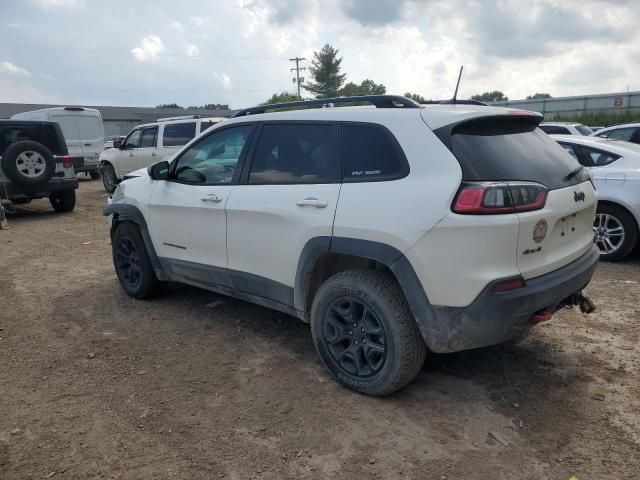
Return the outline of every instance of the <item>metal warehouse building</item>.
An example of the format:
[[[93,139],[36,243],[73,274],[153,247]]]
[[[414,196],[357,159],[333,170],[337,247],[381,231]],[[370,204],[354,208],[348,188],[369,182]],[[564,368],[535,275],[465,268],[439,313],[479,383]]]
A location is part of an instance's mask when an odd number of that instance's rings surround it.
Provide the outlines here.
[[[640,117],[640,91],[629,92],[555,98],[535,100],[516,100],[493,102],[491,104],[497,106],[504,106],[539,112],[543,114],[546,120],[552,119],[557,115],[576,117],[586,113],[592,113],[603,112],[612,113],[630,111],[637,112]]]
[[[187,115],[198,115],[202,117],[230,117],[234,112],[230,110],[173,109],[164,109],[137,107],[93,106],[86,105],[86,107],[96,109],[100,111],[103,118],[105,133],[106,136],[127,134],[131,129],[137,125],[156,121],[159,118],[180,116]],[[34,104],[0,103],[0,119],[10,118],[14,114],[35,110],[54,107],[64,106],[66,105],[48,104]]]

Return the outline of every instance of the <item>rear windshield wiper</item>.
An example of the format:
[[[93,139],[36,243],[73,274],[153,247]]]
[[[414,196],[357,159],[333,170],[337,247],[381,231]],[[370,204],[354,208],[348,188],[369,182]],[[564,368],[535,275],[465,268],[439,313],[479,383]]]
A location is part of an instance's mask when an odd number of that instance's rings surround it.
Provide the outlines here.
[[[568,181],[570,180],[580,173],[584,167],[585,166],[580,165],[580,166],[571,171],[564,179],[564,181]]]

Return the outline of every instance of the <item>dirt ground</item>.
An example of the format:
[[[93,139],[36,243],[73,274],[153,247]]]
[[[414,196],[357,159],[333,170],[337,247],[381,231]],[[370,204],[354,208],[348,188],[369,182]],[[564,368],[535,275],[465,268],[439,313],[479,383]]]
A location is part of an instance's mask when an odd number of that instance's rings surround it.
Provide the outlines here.
[[[598,306],[598,313],[588,316],[565,310],[537,328],[525,341],[463,353],[429,356],[419,377],[404,390],[386,399],[367,398],[340,387],[325,373],[314,350],[308,326],[292,317],[192,287],[177,286],[164,296],[148,302],[129,299],[119,287],[111,262],[108,232],[101,212],[106,200],[99,181],[81,180],[76,211],[55,215],[45,199],[31,203],[9,218],[10,230],[0,232],[0,479],[231,479],[336,478],[495,479],[631,479],[640,476],[640,253],[620,264],[601,264],[588,292]]]

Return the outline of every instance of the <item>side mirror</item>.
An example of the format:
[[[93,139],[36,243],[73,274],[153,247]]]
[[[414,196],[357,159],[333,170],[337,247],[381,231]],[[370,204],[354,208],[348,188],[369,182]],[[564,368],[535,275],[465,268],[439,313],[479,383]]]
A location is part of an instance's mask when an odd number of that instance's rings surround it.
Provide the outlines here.
[[[149,176],[152,180],[168,180],[169,176],[169,163],[166,161],[162,161],[157,163],[150,165],[147,169]]]
[[[113,148],[120,149],[121,149],[122,143],[119,139],[113,141]]]

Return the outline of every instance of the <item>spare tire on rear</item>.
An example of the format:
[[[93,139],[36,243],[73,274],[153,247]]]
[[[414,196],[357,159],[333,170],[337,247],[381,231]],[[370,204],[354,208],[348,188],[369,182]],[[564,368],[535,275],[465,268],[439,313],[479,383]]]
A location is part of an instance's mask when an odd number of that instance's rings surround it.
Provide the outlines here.
[[[2,168],[6,176],[14,183],[19,186],[26,187],[37,187],[43,185],[50,180],[55,172],[56,167],[55,158],[49,149],[40,143],[33,141],[20,141],[10,145],[5,151],[2,160]]]

